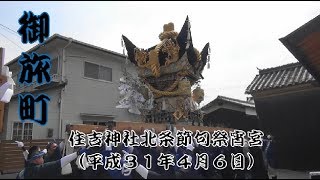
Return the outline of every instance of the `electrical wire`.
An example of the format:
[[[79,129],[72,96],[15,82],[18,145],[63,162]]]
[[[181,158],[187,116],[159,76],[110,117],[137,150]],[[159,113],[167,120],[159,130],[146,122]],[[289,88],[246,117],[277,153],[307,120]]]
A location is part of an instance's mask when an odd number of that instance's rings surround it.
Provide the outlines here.
[[[20,37],[17,32],[6,26],[2,24],[0,24],[0,26],[4,27],[5,29],[10,30],[7,32],[11,32],[11,33],[16,35],[16,36]]]
[[[11,42],[12,43],[14,44],[22,50],[25,51],[25,50],[14,42],[4,35],[5,34],[0,33],[0,35],[1,35]]]
[[[2,28],[8,32],[10,32],[10,33],[15,35],[20,38],[20,36],[17,32],[6,26],[2,24],[0,24],[0,27],[4,27]],[[22,48],[22,47],[18,45],[13,41],[11,40],[3,34],[1,32],[0,34],[10,41],[11,42],[20,48],[21,50],[26,51],[26,50]]]

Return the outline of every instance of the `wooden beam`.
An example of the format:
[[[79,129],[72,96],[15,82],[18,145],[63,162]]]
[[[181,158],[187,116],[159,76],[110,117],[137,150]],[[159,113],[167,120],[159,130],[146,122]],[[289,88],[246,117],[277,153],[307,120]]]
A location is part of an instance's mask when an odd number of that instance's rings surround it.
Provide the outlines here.
[[[115,126],[111,129],[109,130],[116,130],[121,132],[124,130],[133,130],[138,134],[142,134],[144,129],[155,129],[155,130],[157,134],[167,129],[167,124],[146,123],[140,122],[116,122]],[[66,131],[69,133],[72,130],[77,130],[86,134],[91,133],[93,129],[94,130],[100,132],[104,132],[109,127],[105,126],[97,125],[75,124],[70,124],[72,125],[67,125]],[[184,130],[189,130],[195,133],[197,131],[195,130],[203,131],[207,131],[211,133],[215,131],[216,130],[225,130],[228,132],[232,130],[234,130],[229,128],[213,127],[198,126],[184,125],[175,125],[173,126],[177,128],[177,130],[181,130],[186,129]]]
[[[174,126],[178,129],[176,130],[183,130],[183,129],[192,131],[194,134],[197,130],[201,132],[202,131],[207,131],[211,133],[212,133],[217,130],[224,130],[228,132],[234,130],[230,128],[214,127],[199,126],[183,125],[176,125]]]
[[[70,133],[72,129],[73,131],[77,130],[86,134],[91,133],[92,130],[99,131],[97,132],[101,132],[106,131],[104,130],[108,128],[105,126],[98,125],[94,125],[78,124],[72,124],[71,126],[71,124],[66,126],[66,132]]]
[[[272,97],[282,95],[287,95],[295,93],[304,92],[315,91],[320,90],[320,88],[319,84],[315,81],[314,82],[298,85],[293,85],[288,87],[271,89],[269,90],[265,90],[251,93],[254,98],[261,98]]]
[[[166,130],[166,124],[159,124],[149,123],[129,122],[117,122],[109,129],[112,130],[122,131],[125,130],[133,130],[138,134],[145,129],[150,129],[154,128],[157,133],[162,131],[165,130]],[[77,130],[79,131],[87,134],[92,132],[92,130],[99,131],[97,132],[102,132],[108,129],[108,127],[107,126],[97,125],[77,124],[73,124],[71,125],[67,125],[66,131],[69,132],[72,130]]]

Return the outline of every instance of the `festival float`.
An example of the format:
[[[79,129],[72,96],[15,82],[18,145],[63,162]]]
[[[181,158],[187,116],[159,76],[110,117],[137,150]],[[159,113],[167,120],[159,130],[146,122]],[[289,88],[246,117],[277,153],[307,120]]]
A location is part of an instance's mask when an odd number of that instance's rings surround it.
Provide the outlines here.
[[[196,132],[195,130],[212,132],[217,129],[222,129],[215,127],[203,127],[202,122],[203,114],[199,107],[204,98],[204,91],[200,86],[200,81],[203,79],[202,72],[206,65],[210,68],[210,48],[208,42],[201,51],[201,52],[193,46],[193,42],[191,34],[189,17],[187,17],[179,33],[175,31],[173,22],[163,25],[163,31],[159,35],[160,42],[153,46],[146,49],[140,48],[123,35],[122,42],[123,50],[127,52],[127,58],[126,63],[132,63],[136,70],[138,76],[132,76],[124,67],[123,77],[120,78],[119,92],[121,99],[117,108],[123,108],[134,114],[142,116],[142,122],[127,122],[119,121],[111,123],[108,127],[92,125],[68,125],[66,131],[77,130],[87,133],[91,133],[91,130],[102,131],[106,129],[112,129],[120,131],[125,130],[134,130],[139,133],[144,129],[153,129],[157,132],[175,127],[179,130],[186,129]]]
[[[173,23],[168,23],[163,26],[163,31],[159,35],[160,42],[154,46],[147,49],[140,48],[133,44],[126,36],[122,36],[127,53],[128,58],[136,67],[138,74],[138,79],[132,81],[132,77],[128,77],[126,73],[121,82],[124,86],[119,87],[122,92],[127,87],[138,81],[140,83],[135,83],[136,93],[132,93],[132,91],[126,91],[131,95],[135,96],[138,92],[138,100],[128,101],[120,101],[119,108],[130,107],[129,112],[140,114],[142,108],[144,117],[146,123],[151,123],[190,124],[194,125],[196,123],[201,124],[202,114],[198,107],[204,96],[204,92],[199,85],[200,79],[203,79],[202,72],[210,57],[209,42],[205,45],[200,53],[193,45],[188,16],[180,32],[176,32]],[[128,80],[130,84],[126,84]],[[150,90],[152,95],[149,94]],[[141,103],[146,103],[141,105]]]

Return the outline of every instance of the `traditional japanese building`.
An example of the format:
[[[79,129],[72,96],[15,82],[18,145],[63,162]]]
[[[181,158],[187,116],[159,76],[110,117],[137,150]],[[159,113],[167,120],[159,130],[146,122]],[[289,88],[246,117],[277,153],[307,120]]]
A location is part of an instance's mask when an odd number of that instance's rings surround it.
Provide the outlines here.
[[[203,124],[204,126],[217,127],[224,127],[238,129],[248,131],[254,129],[259,129],[259,121],[256,113],[255,106],[254,102],[250,101],[245,101],[222,96],[218,96],[218,97],[201,108],[204,113]]]
[[[279,66],[277,67],[260,70],[258,74],[247,88],[246,93],[252,95],[254,99],[258,116],[262,123],[263,130],[267,133],[272,134],[275,138],[275,156],[278,168],[298,170],[320,170],[320,156],[319,154],[320,142],[318,138],[320,123],[320,113],[319,109],[320,105],[320,85],[319,87],[320,73],[320,15],[280,40],[300,62]]]
[[[284,45],[296,58],[308,71],[319,83],[320,81],[320,15],[319,15],[299,28],[288,35],[279,39]]]

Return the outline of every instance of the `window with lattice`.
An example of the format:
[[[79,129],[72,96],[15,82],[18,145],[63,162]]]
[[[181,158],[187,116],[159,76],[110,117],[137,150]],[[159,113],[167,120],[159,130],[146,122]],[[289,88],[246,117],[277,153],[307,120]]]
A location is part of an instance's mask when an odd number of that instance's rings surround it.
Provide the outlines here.
[[[18,141],[25,140],[32,140],[33,123],[26,123],[18,122],[14,122],[12,132],[12,140],[20,140]]]

